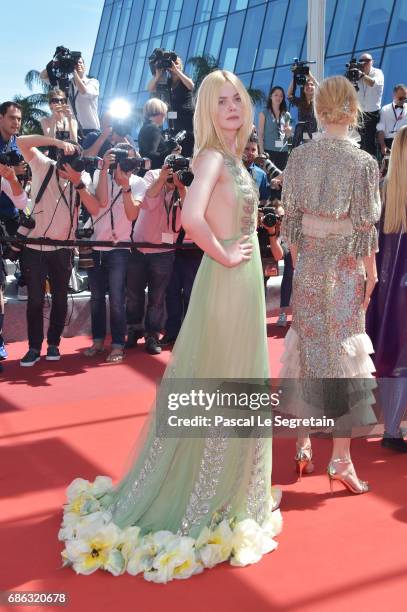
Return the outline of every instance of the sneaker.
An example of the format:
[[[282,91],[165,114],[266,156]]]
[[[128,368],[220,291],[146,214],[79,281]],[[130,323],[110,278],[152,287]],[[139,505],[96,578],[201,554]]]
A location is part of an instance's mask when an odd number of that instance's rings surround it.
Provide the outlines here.
[[[160,354],[162,349],[156,336],[152,335],[146,337],[145,346],[148,353],[153,355],[158,354]]]
[[[20,366],[25,367],[30,367],[40,360],[40,352],[34,349],[30,348],[23,358],[20,361]]]
[[[125,348],[133,348],[136,346],[139,339],[143,338],[144,334],[143,331],[130,329],[127,336],[127,340],[125,344]]]
[[[25,286],[18,286],[17,295],[17,299],[20,301],[27,301],[28,299],[27,287]]]
[[[276,323],[276,325],[282,327],[286,327],[287,325],[287,316],[285,312],[281,312]]]
[[[160,346],[165,347],[174,344],[176,340],[176,336],[172,336],[168,334],[165,334],[161,339],[159,342]]]
[[[7,358],[8,357],[7,350],[6,350],[4,342],[3,341],[0,345],[0,360],[3,360]]]
[[[48,346],[46,358],[47,361],[56,361],[60,360],[61,356],[58,347],[54,346]]]

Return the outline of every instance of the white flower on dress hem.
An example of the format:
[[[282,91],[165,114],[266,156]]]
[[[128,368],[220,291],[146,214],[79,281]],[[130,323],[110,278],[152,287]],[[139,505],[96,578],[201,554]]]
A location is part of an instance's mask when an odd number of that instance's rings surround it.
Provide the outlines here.
[[[232,549],[233,534],[231,529],[227,520],[223,520],[212,532],[206,527],[202,530],[197,540],[195,545],[198,551],[200,559],[206,568],[212,568],[217,564],[225,561],[230,557]]]
[[[277,543],[270,537],[264,533],[262,529],[254,519],[246,519],[236,524],[233,531],[233,543],[232,556],[230,562],[232,566],[243,566],[258,562],[264,554],[273,550],[277,547]]]
[[[120,529],[112,523],[101,527],[100,525],[82,526],[78,531],[77,538],[66,542],[66,547],[63,555],[64,559],[72,565],[74,570],[79,574],[83,574],[88,575],[100,568],[106,569],[115,575],[124,571],[124,559],[121,562],[116,552],[122,557],[120,551],[114,551],[120,539]]]
[[[166,545],[164,550],[156,555],[153,562],[152,570],[144,572],[144,578],[148,581],[159,583],[165,583],[173,579],[185,579],[195,574],[203,571],[203,566],[197,561],[194,547],[195,539],[185,536],[176,536]]]

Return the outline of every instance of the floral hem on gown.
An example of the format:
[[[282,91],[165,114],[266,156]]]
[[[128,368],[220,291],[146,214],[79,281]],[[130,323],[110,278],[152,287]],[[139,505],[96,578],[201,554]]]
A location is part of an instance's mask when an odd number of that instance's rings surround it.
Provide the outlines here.
[[[275,549],[277,544],[274,538],[281,530],[282,520],[278,508],[280,493],[271,489],[272,442],[271,438],[235,438],[221,437],[183,438],[157,437],[155,425],[155,410],[151,411],[138,441],[136,454],[128,473],[115,487],[108,477],[98,477],[91,485],[87,480],[75,479],[67,490],[67,501],[59,537],[64,542],[63,561],[78,573],[89,574],[100,568],[117,575],[124,573],[141,574],[149,581],[166,582],[175,578],[186,578],[224,561],[241,566],[259,561],[262,555]],[[253,181],[241,163],[225,156],[224,161],[231,174],[236,193],[235,229],[226,244],[247,234],[254,245],[251,258],[234,268],[226,268],[205,254],[196,277],[187,313],[164,376],[165,381],[176,379],[218,379],[229,380],[246,379],[269,380],[269,367],[262,268],[256,232],[258,195]]]

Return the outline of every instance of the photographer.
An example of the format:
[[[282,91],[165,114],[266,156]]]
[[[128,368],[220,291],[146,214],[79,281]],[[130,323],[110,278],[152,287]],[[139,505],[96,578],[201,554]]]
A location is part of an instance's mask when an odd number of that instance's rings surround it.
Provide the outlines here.
[[[0,163],[0,194],[7,196],[15,208],[22,210],[26,208],[28,200],[27,195],[16,175],[14,167],[5,165]],[[4,299],[3,288],[6,278],[6,271],[4,265],[3,258],[7,253],[7,247],[0,244],[0,361],[7,358],[7,353],[3,336],[4,310]],[[0,226],[0,236],[5,235]],[[2,367],[0,363],[0,372],[2,371]]]
[[[256,136],[253,133],[246,145],[243,156],[243,163],[251,176],[256,183],[259,190],[259,206],[265,206],[270,196],[270,187],[268,181],[266,172],[255,163],[259,155],[258,140]]]
[[[379,122],[376,127],[377,133],[377,137],[380,147],[382,155],[389,154],[393,143],[393,139],[402,126],[407,125],[407,86],[403,84],[397,84],[393,90],[393,103],[384,106],[381,110]]]
[[[73,76],[67,88],[67,93],[72,111],[78,123],[80,137],[82,138],[91,131],[100,130],[100,124],[98,114],[99,80],[85,75],[86,70],[85,63],[82,57],[79,57],[73,65],[73,71],[67,73]],[[57,52],[54,58],[40,74],[41,79],[47,82],[50,82],[52,86],[58,85],[61,89],[65,89],[55,76],[55,58],[58,58],[56,63],[61,63],[61,58]],[[67,49],[62,48],[62,57],[66,56]],[[66,75],[63,82],[66,83]],[[72,66],[68,66],[68,71]]]
[[[80,200],[91,214],[97,214],[100,205],[95,197],[89,193],[84,182],[89,176],[74,170],[71,165],[80,154],[80,145],[38,135],[18,137],[17,143],[32,172],[32,185],[31,194],[34,204],[32,212],[36,227],[22,228],[19,233],[23,236],[33,238],[47,238],[57,240],[68,240],[73,238],[77,223]],[[45,281],[49,276],[52,299],[49,328],[47,336],[48,346],[46,359],[52,361],[60,360],[60,354],[58,348],[66,317],[68,284],[72,266],[72,249],[58,246],[30,244],[24,248],[21,258],[21,267],[27,284],[28,294],[27,315],[29,350],[20,362],[20,366],[33,366],[40,358],[41,348],[43,340],[43,312]],[[47,147],[54,146],[61,150],[61,157],[56,162],[43,155],[37,147]]]
[[[304,141],[312,139],[312,134],[317,132],[318,128],[314,110],[314,101],[315,89],[318,85],[318,83],[310,71],[306,78],[305,84],[301,89],[300,97],[294,95],[295,83],[295,76],[288,87],[287,96],[291,104],[298,108],[298,119],[293,138],[293,148],[303,143]]]
[[[360,147],[372,155],[376,156],[376,127],[379,119],[384,83],[384,73],[379,69],[373,67],[373,57],[368,53],[362,53],[358,61],[362,67],[359,71],[359,80],[358,84],[359,88],[357,92],[359,101],[363,114],[363,126],[360,130],[361,141]]]
[[[278,275],[278,261],[283,258],[284,253],[280,243],[280,231],[282,218],[281,211],[281,207],[278,206],[280,200],[273,200],[269,206],[259,208],[258,217],[258,226],[257,231],[261,256],[263,268],[263,272],[265,292],[267,288],[267,282],[270,277]]]
[[[160,169],[164,162],[165,157],[172,152],[180,152],[180,147],[171,139],[167,142],[164,137],[161,129],[166,117],[168,109],[167,105],[162,101],[157,98],[152,98],[145,103],[143,108],[144,118],[144,122],[138,136],[138,140],[140,155],[144,157],[148,157],[151,161],[151,169]],[[173,146],[173,150],[169,150],[172,142]]]
[[[102,116],[101,129],[88,133],[83,142],[84,154],[88,156],[97,156],[103,158],[106,152],[120,143],[125,143],[130,145],[125,136],[127,131],[126,127],[123,123],[116,121],[108,111]]]
[[[258,134],[260,153],[268,152],[269,158],[282,170],[286,167],[288,156],[288,140],[291,136],[292,131],[291,124],[291,116],[287,109],[284,89],[279,86],[273,86],[270,91],[266,107],[259,114]]]
[[[126,347],[134,346],[139,338],[146,336],[145,350],[151,354],[160,354],[159,336],[163,322],[165,295],[168,284],[171,278],[174,262],[174,248],[164,249],[142,248],[132,250],[128,264],[127,287],[127,314],[128,336]],[[133,241],[138,242],[147,242],[155,244],[174,243],[180,228],[179,221],[179,212],[186,194],[186,188],[179,178],[178,172],[174,172],[169,164],[164,164],[161,170],[152,170],[146,173],[144,179],[147,185],[147,189],[133,233]],[[148,289],[148,300],[144,327],[143,325],[146,285]]]
[[[150,61],[150,67],[154,72],[154,76],[147,85],[147,90],[156,95],[159,89],[159,85],[165,78],[166,70],[168,70],[169,75],[166,81],[170,111],[174,112],[178,115],[173,121],[171,127],[175,133],[186,130],[187,134],[182,146],[184,155],[190,158],[193,154],[194,139],[193,136],[193,119],[194,109],[193,96],[194,84],[193,80],[184,74],[182,60],[177,55],[175,61],[171,61],[171,65],[166,69],[157,67],[153,61]],[[152,58],[155,57],[153,52]]]
[[[48,95],[49,106],[51,111],[51,115],[41,119],[41,126],[44,136],[53,137],[62,140],[69,140],[77,143],[77,135],[78,125],[67,102],[64,92],[60,89],[51,89]],[[57,149],[51,147],[48,153],[49,158],[56,160]]]
[[[21,157],[21,162],[17,165],[13,167],[18,178],[25,175],[27,171],[27,165],[22,158],[16,139],[21,127],[22,113],[22,108],[20,104],[10,101],[6,101],[0,105],[0,154],[8,156]],[[18,211],[9,197],[3,190],[0,195],[0,219],[4,224],[9,235],[14,235],[17,230],[18,224]]]
[[[133,173],[133,169],[126,170],[136,158],[135,150],[125,143],[120,143],[117,149],[108,150],[104,156],[102,169],[95,172],[93,184],[96,190],[96,196],[101,206],[100,212],[92,217],[93,240],[128,241],[132,232],[132,224],[137,218],[146,188],[144,180]],[[88,271],[91,294],[91,316],[93,344],[83,352],[88,358],[104,351],[104,342],[106,334],[106,287],[109,295],[111,339],[111,350],[105,361],[112,363],[118,363],[123,361],[126,329],[126,318],[125,299],[127,267],[130,249],[110,247],[93,247],[93,265]],[[124,161],[117,160],[117,150],[128,153]]]

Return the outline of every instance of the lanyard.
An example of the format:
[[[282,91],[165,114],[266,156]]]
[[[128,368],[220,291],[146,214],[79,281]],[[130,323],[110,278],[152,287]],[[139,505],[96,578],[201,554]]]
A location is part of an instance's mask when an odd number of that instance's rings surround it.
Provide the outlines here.
[[[114,222],[113,207],[116,202],[118,199],[122,194],[122,188],[120,188],[114,199],[112,201],[109,209],[110,213],[110,217],[113,241],[117,241],[117,237],[114,230]],[[111,199],[113,198],[114,182],[112,177],[111,186]]]

